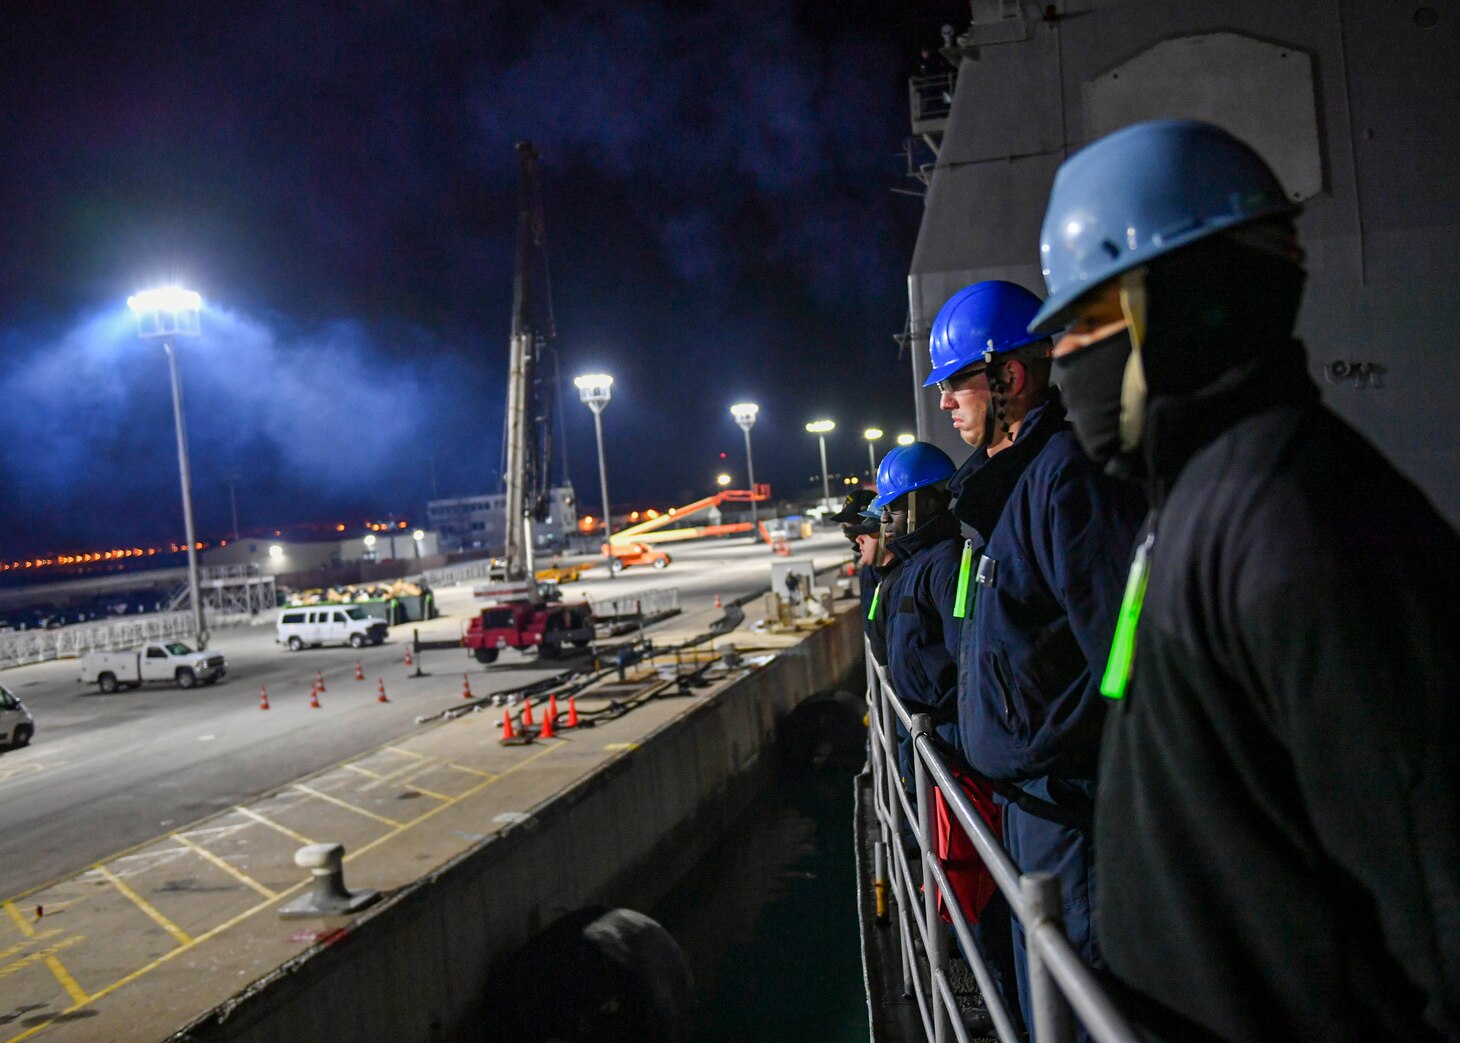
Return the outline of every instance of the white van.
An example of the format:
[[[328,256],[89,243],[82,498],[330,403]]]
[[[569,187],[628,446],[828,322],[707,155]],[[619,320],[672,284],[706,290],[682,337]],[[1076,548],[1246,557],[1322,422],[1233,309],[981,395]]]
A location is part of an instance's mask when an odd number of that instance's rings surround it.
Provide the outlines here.
[[[384,639],[389,628],[384,621],[369,614],[358,605],[320,605],[316,606],[288,607],[281,609],[278,620],[276,641],[294,651],[327,643],[347,643],[356,649],[368,644],[379,645]]]
[[[34,734],[34,720],[21,701],[2,685],[0,685],[0,746],[20,747],[26,745]]]

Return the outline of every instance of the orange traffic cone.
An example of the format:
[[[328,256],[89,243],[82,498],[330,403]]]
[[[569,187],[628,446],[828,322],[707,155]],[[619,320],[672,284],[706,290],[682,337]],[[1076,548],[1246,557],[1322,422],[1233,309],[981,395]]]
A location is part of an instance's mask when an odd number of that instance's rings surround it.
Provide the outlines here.
[[[468,675],[464,674],[463,677],[463,683],[462,698],[468,700],[473,698],[473,694],[470,688],[469,679]]]
[[[714,603],[714,607],[718,609],[722,607],[721,595],[717,592],[715,595]]]
[[[558,713],[558,710],[555,693],[550,695],[547,712],[547,715],[555,719]]]
[[[547,739],[556,737],[553,725],[553,715],[549,712],[545,712],[540,732],[538,737],[542,739]]]
[[[503,711],[504,715],[502,727],[501,738],[504,741],[516,739],[517,735],[513,727],[510,708]]]
[[[408,646],[404,653],[404,657],[403,662],[404,666],[409,667],[414,666],[411,650]]]
[[[261,686],[261,696],[259,709],[266,711],[270,709],[266,686]]]
[[[570,695],[568,702],[568,711],[566,723],[568,727],[577,727],[579,724],[578,713],[576,709],[576,702],[575,697]]]
[[[387,703],[391,701],[387,697],[383,682],[383,678],[378,680],[378,692],[377,701],[381,703]]]
[[[532,713],[532,706],[530,698],[525,698],[521,717],[522,723],[526,726],[530,726],[534,724]]]
[[[318,691],[321,692],[327,691],[323,680],[322,672],[317,671],[315,686]]]
[[[318,687],[311,687],[310,700],[309,704],[310,708],[320,708],[320,704],[318,698]]]
[[[355,666],[355,681],[365,681],[365,676],[360,661],[357,660]]]

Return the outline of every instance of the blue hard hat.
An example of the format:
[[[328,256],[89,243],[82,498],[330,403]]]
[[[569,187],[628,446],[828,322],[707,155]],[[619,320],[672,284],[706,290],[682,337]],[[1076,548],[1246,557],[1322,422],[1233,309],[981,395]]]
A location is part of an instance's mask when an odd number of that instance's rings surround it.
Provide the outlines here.
[[[937,446],[924,442],[915,442],[908,445],[896,447],[886,454],[879,465],[877,475],[878,495],[868,506],[881,509],[909,492],[949,479],[957,471],[953,461]]]
[[[1029,334],[1028,325],[1040,307],[1040,299],[1023,287],[1006,281],[988,280],[960,289],[940,309],[932,325],[929,344],[932,369],[923,386],[928,387],[987,357],[989,353],[1007,352],[1045,338],[1043,334]]]
[[[1046,333],[1064,324],[1065,314],[1078,298],[1104,281],[1186,245],[1244,223],[1298,211],[1271,169],[1250,147],[1219,127],[1198,121],[1171,119],[1133,124],[1100,139],[1068,158],[1057,171],[1041,233],[1041,267],[1049,295],[1028,329]]]

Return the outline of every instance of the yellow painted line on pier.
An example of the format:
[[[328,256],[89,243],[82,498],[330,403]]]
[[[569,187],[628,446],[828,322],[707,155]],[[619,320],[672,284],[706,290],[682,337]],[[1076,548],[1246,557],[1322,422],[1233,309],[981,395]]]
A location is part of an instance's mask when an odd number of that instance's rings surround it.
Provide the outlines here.
[[[76,935],[54,944],[47,949],[23,958],[15,963],[0,966],[0,979],[40,958],[75,1004],[86,1001],[87,995],[55,954],[62,949],[82,940],[84,936]],[[0,960],[7,960],[21,951],[30,943],[45,941],[62,933],[60,929],[53,929],[37,932],[12,901],[5,901],[4,908],[26,941],[0,952]]]
[[[46,965],[74,1003],[85,1003],[89,998],[87,993],[82,989],[56,955],[48,955],[45,960]],[[85,936],[75,936],[66,940],[66,944],[82,940]]]
[[[377,814],[301,783],[295,784],[294,788],[309,795],[399,829],[404,824],[399,821]]]
[[[448,795],[411,783],[406,783],[406,788],[437,800],[449,802],[455,799]]]
[[[413,761],[391,771],[381,774],[377,774],[375,780],[362,788],[366,790],[372,790],[386,783],[427,770],[433,766],[431,757],[418,761]]]
[[[351,763],[347,763],[341,766],[347,770],[353,771],[374,779],[378,779],[382,777],[377,773],[359,766],[359,765]]]
[[[19,1043],[34,1036],[55,1022],[137,980],[183,953],[187,952],[268,908],[278,901],[308,886],[311,881],[304,880],[245,910],[226,921],[202,933],[90,995],[86,995],[79,990],[72,1006],[50,1018],[31,1026],[17,1035],[8,1038],[2,1043]],[[458,796],[440,804],[410,822],[401,824],[372,841],[348,853],[344,861],[349,862],[420,823],[437,815],[487,788],[503,778],[562,747],[565,743],[557,741],[520,761],[499,774],[486,778]],[[233,810],[305,843],[313,842],[247,808],[235,806]],[[18,925],[24,924],[23,931],[30,928],[12,902],[6,901],[6,909]],[[129,891],[125,884],[113,877],[115,883]],[[106,870],[96,866],[106,875]]]
[[[121,879],[100,863],[92,867],[122,894],[135,904],[138,908],[168,933],[182,946],[192,945],[193,939]]]
[[[382,748],[385,750],[415,758],[422,759],[429,759],[428,755],[400,747],[388,745]]]
[[[237,812],[265,826],[306,845],[315,844],[314,840],[276,822],[253,810],[237,804],[232,810]]]
[[[632,742],[622,742],[620,743],[611,743],[604,746],[603,749],[609,751],[631,751],[639,748],[639,744]]]
[[[273,898],[277,895],[273,890],[238,869],[219,856],[180,834],[173,834],[174,838],[197,854],[261,895],[267,898]]]
[[[24,938],[32,939],[36,937],[36,933],[33,927],[26,920],[13,901],[6,900],[3,904],[5,910],[14,922]]]
[[[459,764],[452,762],[448,762],[445,766],[462,772],[471,774],[490,779],[498,777],[499,776],[495,773]]]

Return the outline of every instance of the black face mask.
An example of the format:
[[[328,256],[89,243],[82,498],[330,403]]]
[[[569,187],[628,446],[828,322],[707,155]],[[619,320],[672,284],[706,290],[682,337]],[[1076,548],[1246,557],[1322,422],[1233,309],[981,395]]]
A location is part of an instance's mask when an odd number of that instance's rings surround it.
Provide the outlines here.
[[[1051,379],[1060,389],[1061,398],[1077,439],[1088,456],[1105,467],[1123,455],[1120,432],[1122,386],[1127,363],[1132,351],[1130,331],[1126,328],[1078,351],[1053,359]]]

